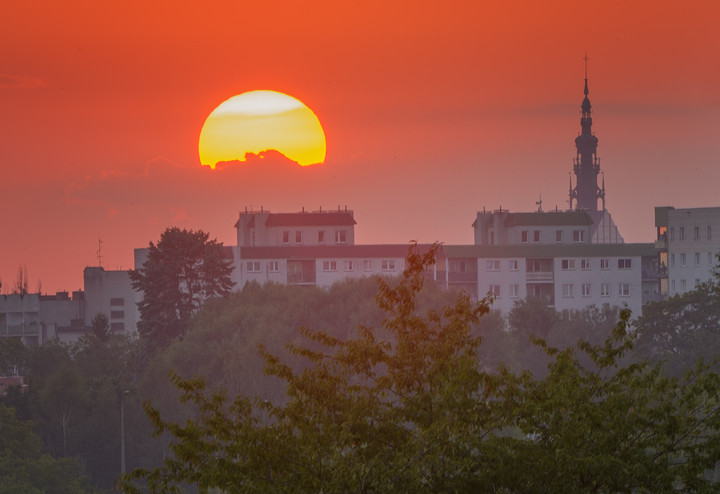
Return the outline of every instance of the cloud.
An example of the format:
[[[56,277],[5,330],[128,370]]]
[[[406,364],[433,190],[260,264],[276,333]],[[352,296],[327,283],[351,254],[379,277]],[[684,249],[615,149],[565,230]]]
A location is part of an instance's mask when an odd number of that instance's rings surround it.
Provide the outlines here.
[[[4,89],[21,88],[29,88],[46,87],[47,85],[43,80],[36,78],[25,76],[1,73],[0,74],[0,88]]]
[[[221,162],[214,170],[206,166],[183,166],[161,158],[150,161],[142,172],[134,174],[118,170],[105,170],[98,176],[86,176],[67,185],[65,195],[67,204],[88,208],[99,208],[107,212],[107,219],[123,217],[128,221],[145,222],[152,221],[169,224],[190,225],[222,217],[224,222],[231,223],[239,210],[245,207],[272,207],[278,210],[298,210],[302,207],[328,207],[339,200],[333,197],[330,204],[322,202],[337,179],[336,172],[323,165],[302,167],[276,151],[267,151],[256,155],[247,155],[245,161]]]

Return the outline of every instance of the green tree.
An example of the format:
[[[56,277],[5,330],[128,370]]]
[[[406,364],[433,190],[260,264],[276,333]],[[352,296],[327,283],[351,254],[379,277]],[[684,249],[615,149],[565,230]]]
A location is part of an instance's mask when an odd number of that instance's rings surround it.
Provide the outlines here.
[[[106,341],[111,333],[110,327],[109,320],[106,314],[102,313],[97,313],[91,322],[91,326],[94,334],[98,339],[102,341]]]
[[[701,365],[683,381],[663,376],[659,366],[646,362],[622,366],[620,362],[635,340],[628,328],[629,312],[624,310],[610,337],[600,346],[585,342],[561,350],[536,340],[551,360],[546,377],[538,378],[527,372],[516,373],[503,366],[487,372],[477,354],[482,340],[472,330],[489,310],[486,300],[474,304],[465,293],[441,311],[418,311],[417,299],[427,268],[434,258],[434,250],[424,255],[413,250],[408,256],[408,267],[399,283],[381,279],[376,303],[388,314],[378,329],[361,325],[355,338],[341,339],[322,331],[302,330],[310,344],[289,347],[307,362],[299,371],[264,350],[268,372],[286,382],[286,401],[276,403],[239,396],[231,401],[221,387],[209,391],[201,378],[184,379],[175,373],[173,380],[181,392],[181,401],[196,406],[198,417],[181,422],[167,421],[149,403],[145,408],[158,434],[169,433],[171,453],[156,470],[137,470],[121,480],[125,492],[138,492],[136,481],[145,482],[150,491],[177,490],[178,482],[233,492],[655,492],[715,492],[718,486],[706,474],[720,458],[720,377]]]
[[[209,234],[199,231],[185,230],[174,227],[165,230],[157,244],[150,242],[147,259],[142,268],[137,270],[129,270],[133,288],[143,293],[143,300],[138,304],[141,320],[138,324],[138,331],[142,337],[148,340],[153,347],[165,346],[173,339],[184,334],[188,326],[189,320],[205,300],[214,297],[222,297],[230,293],[233,283],[230,278],[233,262],[227,258],[222,244],[209,239]]]
[[[639,336],[636,352],[639,358],[653,358],[657,360],[666,360],[673,375],[680,375],[688,369],[694,366],[698,358],[711,359],[720,354],[720,289],[715,281],[701,284],[691,291],[675,295],[665,300],[648,303],[643,308],[643,314],[635,321]]]
[[[37,494],[48,493],[67,494],[95,492],[84,473],[80,462],[73,458],[56,459],[42,453],[42,444],[39,437],[33,432],[30,423],[19,421],[15,416],[14,410],[0,404],[0,494],[10,493]]]

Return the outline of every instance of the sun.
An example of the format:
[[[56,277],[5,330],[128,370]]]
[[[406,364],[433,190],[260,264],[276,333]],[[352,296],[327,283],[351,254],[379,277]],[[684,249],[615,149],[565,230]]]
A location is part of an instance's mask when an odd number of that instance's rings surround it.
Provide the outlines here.
[[[222,103],[210,113],[204,124],[199,137],[199,155],[201,163],[214,169],[217,163],[223,161],[244,160],[247,152],[257,154],[269,150],[276,150],[302,166],[323,164],[326,154],[326,144],[325,135],[319,120],[315,114],[299,100],[284,93],[267,90],[256,90],[234,96]]]

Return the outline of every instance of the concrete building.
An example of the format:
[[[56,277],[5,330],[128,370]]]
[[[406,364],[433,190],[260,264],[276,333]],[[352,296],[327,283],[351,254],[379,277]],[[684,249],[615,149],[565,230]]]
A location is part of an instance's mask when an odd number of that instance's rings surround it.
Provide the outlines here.
[[[66,292],[59,292],[54,295],[26,294],[10,294],[0,296],[0,337],[19,337],[27,345],[43,344],[49,340],[57,338],[61,341],[71,342],[85,330],[83,326],[83,314],[85,306],[83,291],[76,291],[71,296]]]
[[[106,270],[101,267],[86,267],[84,271],[85,306],[83,320],[85,327],[91,327],[93,318],[100,313],[107,315],[111,330],[117,334],[135,334],[139,317],[137,303],[140,299],[140,295],[133,290],[128,272],[124,270]]]
[[[677,209],[669,206],[655,207],[655,224],[657,231],[656,246],[658,250],[658,263],[663,269],[663,276],[660,283],[661,293],[671,296],[693,290],[698,284],[711,280],[714,269],[718,264],[718,253],[720,253],[720,207],[693,208]]]

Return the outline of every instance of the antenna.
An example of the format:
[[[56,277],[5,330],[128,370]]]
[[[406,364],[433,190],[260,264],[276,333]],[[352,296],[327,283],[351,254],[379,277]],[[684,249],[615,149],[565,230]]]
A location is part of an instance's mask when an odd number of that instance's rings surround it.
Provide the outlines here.
[[[102,242],[101,238],[98,238],[98,247],[97,251],[98,265],[100,267],[102,267],[102,257],[103,259],[102,250]]]
[[[543,212],[542,206],[543,200],[542,201],[542,196],[540,193],[539,198],[539,200],[535,203],[538,207],[537,213],[538,212]]]

